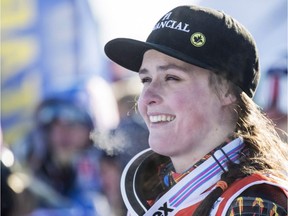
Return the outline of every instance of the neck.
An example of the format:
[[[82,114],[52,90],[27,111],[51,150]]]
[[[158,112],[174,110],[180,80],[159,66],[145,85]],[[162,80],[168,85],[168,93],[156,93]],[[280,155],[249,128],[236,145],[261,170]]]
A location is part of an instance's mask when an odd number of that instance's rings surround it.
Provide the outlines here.
[[[174,168],[177,173],[183,173],[193,166],[196,163],[200,160],[206,155],[222,144],[228,140],[230,140],[227,138],[232,136],[231,135],[232,133],[228,133],[220,137],[215,136],[212,143],[212,140],[208,141],[204,141],[202,145],[201,144],[197,145],[188,152],[189,151],[184,152],[183,154],[170,157],[173,164]]]

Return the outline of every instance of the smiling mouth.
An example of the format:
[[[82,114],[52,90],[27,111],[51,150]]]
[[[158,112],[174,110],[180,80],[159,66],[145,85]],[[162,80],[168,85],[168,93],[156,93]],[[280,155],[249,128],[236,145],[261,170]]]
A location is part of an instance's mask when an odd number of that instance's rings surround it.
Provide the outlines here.
[[[170,122],[174,120],[175,118],[175,116],[167,115],[155,115],[153,116],[149,116],[149,119],[151,123],[167,122]]]

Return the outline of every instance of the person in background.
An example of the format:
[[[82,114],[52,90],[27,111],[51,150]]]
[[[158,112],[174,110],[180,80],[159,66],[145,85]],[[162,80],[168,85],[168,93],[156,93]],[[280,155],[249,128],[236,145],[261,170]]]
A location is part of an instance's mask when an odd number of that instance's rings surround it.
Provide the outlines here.
[[[101,177],[103,184],[103,190],[106,196],[110,206],[111,210],[110,216],[122,216],[126,215],[127,211],[120,193],[120,179],[122,170],[123,170],[121,161],[118,155],[109,155],[105,154],[101,157],[100,162]]]
[[[29,216],[50,215],[86,215],[100,216],[105,215],[114,215],[114,210],[107,197],[103,182],[100,161],[107,153],[99,147],[100,139],[93,139],[92,133],[104,133],[116,127],[119,121],[119,116],[117,108],[117,104],[110,85],[102,78],[98,76],[93,76],[88,79],[79,80],[70,86],[48,92],[35,108],[31,129],[28,135],[16,143],[11,145],[15,156],[15,160],[21,172],[25,173],[28,180],[26,187],[33,195],[37,202]],[[27,198],[27,205],[31,199]]]
[[[225,13],[213,9],[190,5],[177,7],[166,13],[156,24],[145,42],[124,38],[119,38],[109,41],[105,46],[105,52],[111,60],[128,69],[139,73],[143,86],[138,102],[138,108],[149,130],[149,144],[151,148],[138,153],[127,165],[123,172],[121,182],[122,195],[130,215],[191,215],[195,216],[222,215],[287,215],[288,181],[288,155],[287,144],[280,139],[271,120],[266,116],[253,100],[260,76],[259,58],[255,42],[251,34],[236,20]]]
[[[117,81],[113,84],[113,88],[116,96],[120,118],[120,122],[112,133],[117,140],[122,140],[124,144],[123,147],[118,150],[117,155],[124,169],[125,166],[134,155],[145,149],[149,148],[148,141],[149,131],[141,115],[137,112],[137,108],[134,104],[139,96],[141,87],[141,83],[138,78],[139,77],[132,77]],[[134,84],[138,81],[138,85]]]
[[[44,100],[40,103],[35,112],[35,127],[26,140],[27,145],[26,164],[38,184],[30,185],[30,188],[34,188],[33,192],[38,201],[34,209],[31,214],[33,216],[54,214],[57,215],[62,214],[73,215],[76,210],[78,215],[107,215],[110,211],[110,207],[105,194],[103,193],[102,180],[100,168],[100,158],[104,152],[96,148],[93,142],[90,138],[90,132],[96,128],[94,121],[86,106],[78,101],[68,97],[60,97],[55,96]]]
[[[99,157],[100,152],[95,149],[92,141],[89,137],[90,131],[94,130],[94,123],[86,110],[69,100],[53,98],[45,100],[41,103],[36,112],[37,124],[46,141],[46,149],[44,159],[38,168],[36,168],[36,172],[45,179],[48,177],[47,181],[51,180],[51,184],[59,192],[64,195],[73,194],[75,185],[84,189],[86,187],[92,189],[99,190],[101,184],[99,181],[99,165],[97,161]]]
[[[38,107],[35,114],[37,125],[37,130],[34,138],[38,139],[31,150],[29,159],[29,163],[33,170],[34,175],[62,197],[63,204],[67,209],[71,203],[77,205],[83,210],[84,214],[91,215],[103,215],[100,210],[106,207],[102,205],[105,199],[104,193],[103,195],[100,168],[100,158],[103,153],[95,147],[93,142],[89,137],[91,131],[96,129],[92,118],[83,104],[79,104],[71,99],[57,98],[45,99]],[[45,208],[48,203],[42,203]]]

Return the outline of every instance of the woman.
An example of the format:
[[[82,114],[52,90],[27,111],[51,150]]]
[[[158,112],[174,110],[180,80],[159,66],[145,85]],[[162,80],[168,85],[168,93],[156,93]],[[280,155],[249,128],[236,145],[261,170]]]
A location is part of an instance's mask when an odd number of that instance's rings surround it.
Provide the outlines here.
[[[195,6],[180,6],[170,11],[160,19],[145,42],[122,38],[114,39],[106,44],[105,51],[109,58],[128,69],[138,72],[144,87],[138,101],[139,112],[143,117],[149,130],[149,144],[151,148],[141,152],[132,159],[123,172],[121,184],[123,197],[130,215],[278,215],[286,215],[288,191],[287,184],[288,157],[287,146],[279,137],[272,122],[266,117],[252,100],[260,77],[258,54],[254,39],[244,27],[229,15],[211,9]]]

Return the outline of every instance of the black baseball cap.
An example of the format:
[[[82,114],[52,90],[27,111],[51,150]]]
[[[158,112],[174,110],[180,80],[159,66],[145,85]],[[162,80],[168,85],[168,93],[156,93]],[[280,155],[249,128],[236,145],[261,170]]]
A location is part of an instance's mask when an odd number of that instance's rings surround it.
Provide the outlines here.
[[[144,54],[147,50],[154,49],[172,57],[203,68],[211,70],[218,74],[222,75],[242,89],[249,97],[253,97],[260,78],[259,63],[258,54],[255,42],[252,36],[245,27],[236,20],[223,12],[209,8],[197,6],[180,6],[175,8],[164,15],[156,24],[145,42],[127,38],[117,38],[110,41],[105,45],[105,53],[111,60],[124,67],[133,71],[138,72],[141,66]]]

